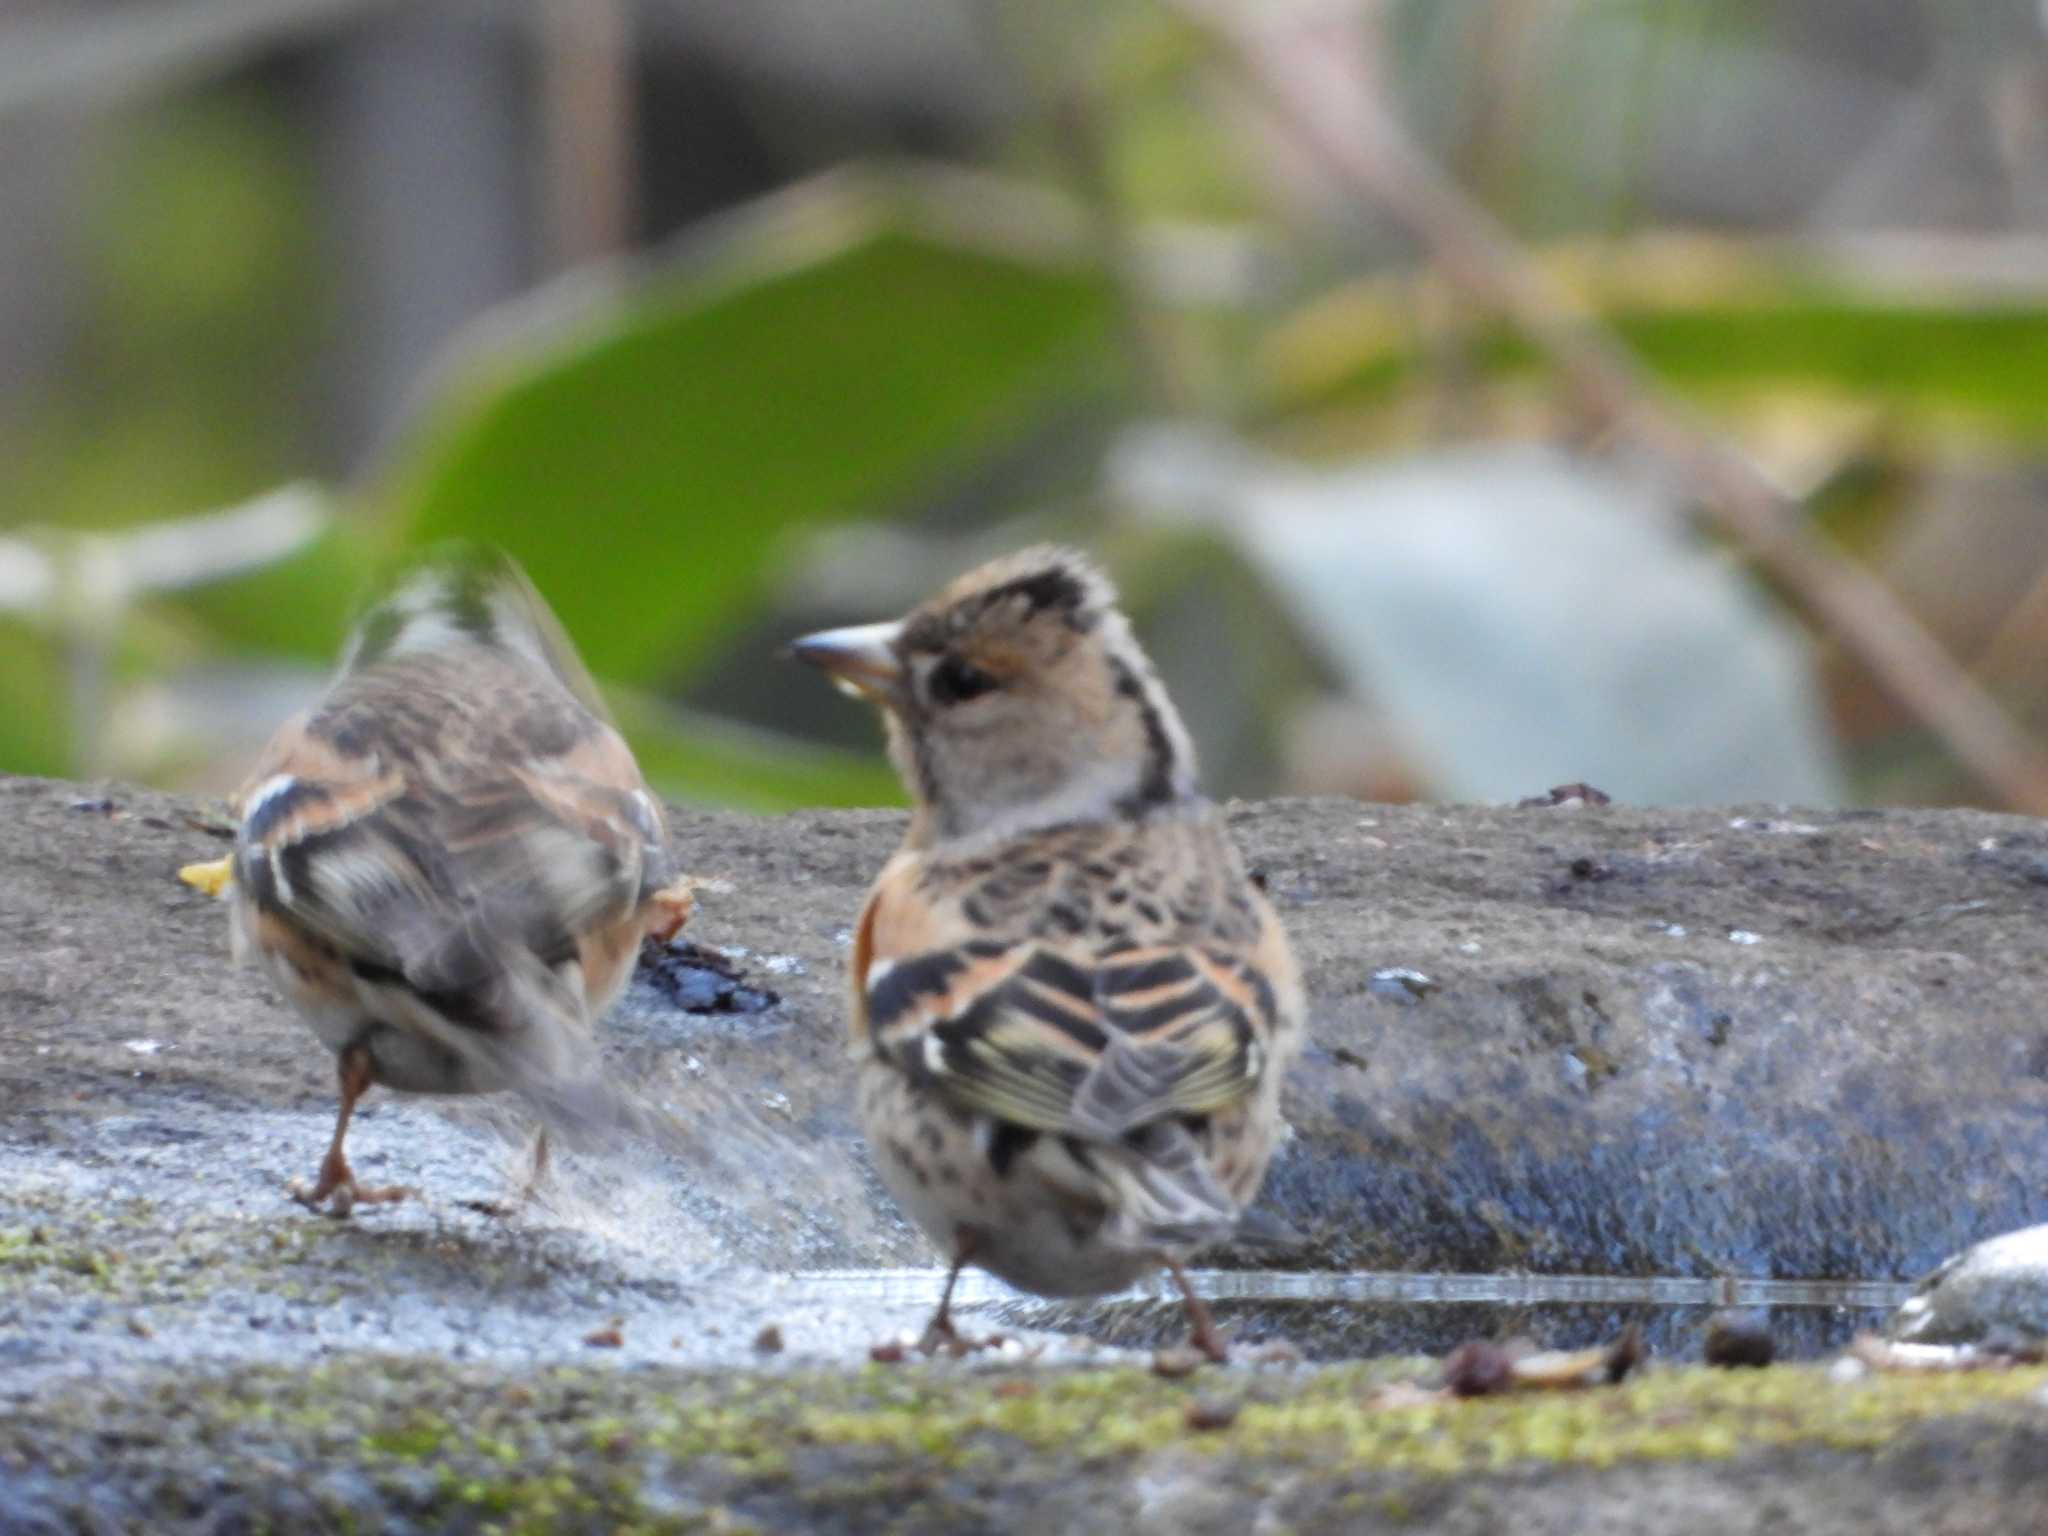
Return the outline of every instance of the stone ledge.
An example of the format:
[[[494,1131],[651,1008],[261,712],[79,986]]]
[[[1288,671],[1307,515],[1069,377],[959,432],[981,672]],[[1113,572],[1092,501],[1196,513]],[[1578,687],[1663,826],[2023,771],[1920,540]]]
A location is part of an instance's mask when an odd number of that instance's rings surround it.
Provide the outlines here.
[[[2048,942],[2048,833],[2039,822],[1965,811],[1860,812],[1382,807],[1328,799],[1232,806],[1231,820],[1295,934],[1313,1003],[1310,1041],[1286,1099],[1295,1136],[1276,1161],[1265,1198],[1312,1240],[1293,1261],[1307,1266],[1910,1279],[1980,1237],[2048,1218]],[[221,851],[197,807],[144,791],[0,780],[0,905],[13,939],[0,959],[0,1117],[62,1143],[99,1115],[316,1108],[330,1102],[328,1058],[251,972],[229,969],[220,910],[172,878],[177,865]],[[765,1014],[684,1014],[653,986],[635,986],[607,1026],[614,1058],[704,1126],[716,1145],[692,1218],[727,1256],[768,1265],[854,1266],[926,1261],[869,1176],[849,1116],[842,1053],[845,942],[865,886],[901,828],[894,813],[805,813],[770,819],[679,810],[674,835],[684,865],[727,882],[704,898],[689,938],[744,949],[739,964],[783,1001]]]
[[[301,1023],[226,957],[224,914],[174,874],[224,847],[207,807],[128,788],[0,780],[0,1474],[0,1529],[172,1520],[288,1523],[321,1510],[395,1528],[599,1528],[626,1517],[669,1529],[867,1527],[879,1500],[908,1529],[1039,1527],[1052,1499],[1078,1530],[1246,1530],[1258,1520],[1460,1530],[1721,1530],[1772,1510],[1787,1531],[2021,1530],[2040,1505],[2048,1445],[2038,1373],[1839,1388],[1800,1367],[1730,1378],[1675,1371],[1566,1404],[1455,1405],[1384,1423],[1358,1406],[1386,1366],[1204,1374],[1178,1387],[1096,1367],[1008,1377],[946,1366],[866,1371],[864,1342],[919,1319],[923,1293],[825,1306],[780,1287],[802,1270],[931,1262],[874,1184],[846,1110],[842,1001],[845,942],[864,887],[901,830],[893,813],[675,816],[684,865],[721,879],[689,931],[781,997],[764,1013],[684,1012],[658,986],[638,984],[605,1027],[612,1059],[700,1128],[694,1155],[661,1163],[570,1167],[558,1198],[507,1224],[464,1213],[455,1202],[502,1189],[506,1107],[374,1097],[352,1140],[367,1174],[423,1184],[429,1199],[338,1224],[296,1210],[279,1187],[318,1157],[332,1112],[330,1063]],[[1299,1265],[1905,1278],[1978,1237],[2048,1217],[2047,840],[2039,823],[1974,813],[1379,807],[1321,800],[1231,807],[1233,821],[1297,937],[1314,1002],[1310,1046],[1287,1095],[1294,1132],[1267,1195],[1311,1239]],[[1308,1346],[1326,1356],[1387,1346],[1374,1309],[1323,1307]],[[1190,1392],[1249,1401],[1231,1429],[1201,1436],[1175,1429]],[[750,1347],[767,1321],[789,1340],[772,1362]],[[680,1459],[707,1424],[726,1440]],[[586,1346],[617,1316],[618,1349]],[[1293,1326],[1248,1317],[1247,1337]]]
[[[156,1377],[56,1394],[0,1424],[0,1528],[19,1531],[132,1528],[585,1531],[1072,1531],[1194,1536],[1271,1529],[1511,1531],[1530,1536],[1655,1530],[1665,1536],[1765,1528],[1786,1536],[2003,1533],[2034,1528],[2048,1481],[2048,1369],[1833,1383],[1817,1368],[1656,1371],[1613,1389],[1402,1405],[1376,1400],[1382,1386],[1417,1374],[1409,1364],[1213,1374],[1170,1384],[1137,1370],[1038,1371],[908,1366],[732,1379],[668,1371],[557,1369],[536,1377],[370,1356],[344,1358],[305,1374],[256,1369],[197,1379]]]

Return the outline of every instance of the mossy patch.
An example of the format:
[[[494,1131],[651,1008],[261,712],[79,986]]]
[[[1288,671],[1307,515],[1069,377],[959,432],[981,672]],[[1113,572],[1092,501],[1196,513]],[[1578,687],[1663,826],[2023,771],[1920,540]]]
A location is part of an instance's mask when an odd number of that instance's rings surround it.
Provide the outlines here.
[[[163,1378],[55,1392],[0,1424],[0,1472],[147,1504],[174,1488],[249,1501],[272,1520],[314,1519],[328,1527],[393,1518],[466,1521],[505,1532],[604,1525],[659,1531],[749,1529],[750,1512],[830,1522],[850,1508],[893,1508],[916,1530],[1030,1499],[1032,1490],[1099,1481],[1110,1499],[1142,1468],[1191,1465],[1223,1484],[1306,1479],[1338,1503],[1363,1498],[1384,1516],[1442,1481],[1535,1467],[1601,1469],[1648,1463],[1716,1462],[1797,1447],[1850,1456],[1877,1453],[1929,1422],[1971,1422],[1988,1435],[2039,1422],[2048,1369],[1834,1382],[1817,1366],[1730,1373],[1693,1368],[1651,1371],[1615,1389],[1465,1401],[1410,1401],[1382,1390],[1430,1369],[1411,1361],[1276,1372],[1205,1372],[1190,1382],[1166,1382],[1136,1368],[989,1371],[929,1366],[739,1375],[564,1367],[521,1373],[362,1355],[303,1371],[244,1369],[201,1380]],[[1191,1430],[1186,1408],[1194,1393],[1240,1400],[1241,1411],[1222,1429]],[[280,1465],[346,1471],[284,1489],[273,1474]]]
[[[335,1235],[332,1226],[302,1221],[265,1226],[225,1217],[167,1219],[150,1200],[129,1199],[98,1206],[67,1195],[33,1190],[9,1193],[0,1212],[0,1302],[47,1300],[46,1291],[73,1292],[82,1279],[98,1297],[124,1305],[171,1304],[200,1300],[225,1287],[258,1288],[288,1297],[305,1293],[308,1265],[317,1271],[322,1249]]]

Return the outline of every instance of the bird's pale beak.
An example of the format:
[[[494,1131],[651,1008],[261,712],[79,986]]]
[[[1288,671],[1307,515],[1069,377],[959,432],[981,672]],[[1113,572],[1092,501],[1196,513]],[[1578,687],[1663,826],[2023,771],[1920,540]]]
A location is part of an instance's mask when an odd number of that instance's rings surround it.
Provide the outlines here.
[[[894,647],[902,626],[897,621],[840,628],[811,634],[791,643],[790,655],[824,670],[842,691],[871,702],[886,703],[895,691],[903,673]]]

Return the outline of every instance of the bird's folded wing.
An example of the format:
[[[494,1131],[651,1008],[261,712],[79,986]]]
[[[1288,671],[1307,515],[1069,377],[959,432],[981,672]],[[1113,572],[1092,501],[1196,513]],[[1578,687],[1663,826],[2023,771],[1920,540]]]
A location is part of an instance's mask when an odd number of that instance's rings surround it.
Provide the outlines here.
[[[464,788],[418,791],[395,777],[340,780],[277,775],[252,794],[237,844],[235,877],[249,899],[336,951],[361,976],[406,983],[456,1022],[504,1029],[469,995],[488,986],[509,952],[527,952],[549,966],[575,956],[577,936],[598,921],[630,912],[644,884],[639,840],[629,832],[606,840],[565,819],[562,801],[581,792],[600,810],[612,791],[554,780],[549,799],[532,793],[515,778]]]
[[[869,962],[864,997],[869,1039],[903,1069],[956,1101],[1028,1128],[1109,1143],[1157,1119],[1213,1113],[1250,1093],[1262,1070],[1272,995],[1246,956],[1229,956],[1190,945],[1159,945],[1094,956],[1040,940],[1004,947],[984,939],[895,962]]]

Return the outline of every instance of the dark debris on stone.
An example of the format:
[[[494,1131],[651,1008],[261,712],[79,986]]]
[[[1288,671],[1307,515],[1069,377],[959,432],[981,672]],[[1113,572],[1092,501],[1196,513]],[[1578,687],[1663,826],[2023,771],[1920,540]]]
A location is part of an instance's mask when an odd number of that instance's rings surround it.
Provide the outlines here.
[[[2048,839],[2028,833],[1984,840],[1985,844],[1973,849],[1968,856],[1969,863],[1989,866],[2023,884],[2048,887]]]
[[[679,940],[643,949],[639,967],[641,977],[683,1012],[695,1014],[759,1014],[774,1008],[781,1000],[776,991],[750,984],[744,973],[722,953],[687,941]]]
[[[1738,1312],[1725,1312],[1716,1315],[1709,1325],[1703,1344],[1703,1359],[1706,1364],[1720,1368],[1759,1368],[1771,1364],[1776,1355],[1775,1342],[1763,1320],[1754,1314]]]

